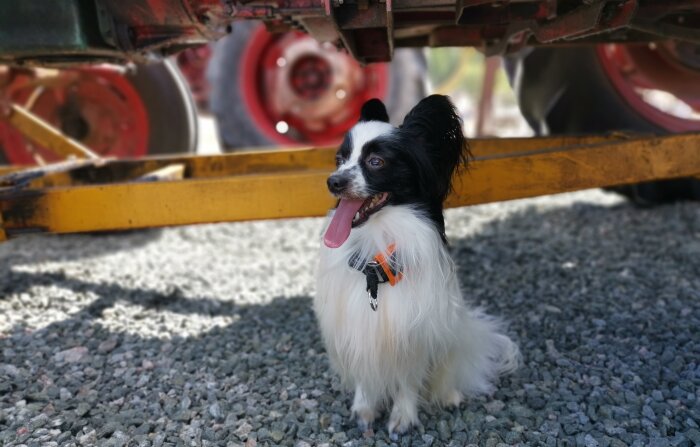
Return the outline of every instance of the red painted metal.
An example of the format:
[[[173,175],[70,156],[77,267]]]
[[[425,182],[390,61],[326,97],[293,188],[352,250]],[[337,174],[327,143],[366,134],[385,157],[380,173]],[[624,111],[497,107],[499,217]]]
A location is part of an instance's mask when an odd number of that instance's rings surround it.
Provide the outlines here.
[[[388,96],[389,88],[388,81],[389,69],[385,63],[362,67],[346,53],[340,52],[332,46],[320,44],[305,34],[295,32],[279,35],[269,34],[262,25],[252,33],[243,55],[240,71],[240,85],[231,88],[240,88],[247,109],[259,129],[272,141],[283,144],[295,144],[304,143],[325,145],[337,143],[352,125],[357,121],[362,104],[367,100],[376,97],[384,99]],[[289,128],[283,134],[276,127],[278,123]]]
[[[198,105],[202,109],[207,109],[210,86],[206,78],[206,71],[212,52],[210,45],[204,45],[202,46],[193,48],[180,52],[177,56],[177,63],[180,70],[187,81],[193,96]]]
[[[629,45],[608,44],[597,46],[597,54],[606,75],[616,90],[638,113],[651,122],[671,132],[700,131],[700,117],[697,113],[700,109],[700,70],[693,70],[674,59],[671,52],[662,50],[660,46],[645,44]],[[659,90],[673,95],[678,101],[686,104],[697,112],[695,116],[690,115],[680,116],[661,109],[645,99],[643,94],[652,90]]]
[[[143,101],[134,87],[122,74],[109,68],[94,67],[88,68],[62,70],[50,79],[33,78],[29,72],[16,77],[3,92],[8,99],[19,104],[26,104],[32,112],[81,142],[98,154],[110,157],[139,157],[148,154],[149,120]],[[51,162],[61,160],[53,152],[28,142],[20,133],[5,122],[0,121],[0,144],[8,161],[13,164],[33,164],[39,161]]]

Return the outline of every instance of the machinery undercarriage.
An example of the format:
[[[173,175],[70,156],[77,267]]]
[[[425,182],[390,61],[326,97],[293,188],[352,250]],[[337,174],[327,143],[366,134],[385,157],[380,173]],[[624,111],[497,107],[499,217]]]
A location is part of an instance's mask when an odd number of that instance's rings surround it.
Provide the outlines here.
[[[166,55],[224,36],[238,20],[254,19],[264,21],[270,30],[277,32],[302,30],[320,41],[346,48],[358,61],[365,63],[389,61],[396,47],[471,46],[481,48],[487,54],[506,54],[528,46],[612,42],[643,42],[673,39],[698,44],[700,40],[700,0],[343,0],[58,0],[52,3],[50,14],[42,1],[0,1],[0,62],[38,65],[101,61],[112,62],[138,61]]]

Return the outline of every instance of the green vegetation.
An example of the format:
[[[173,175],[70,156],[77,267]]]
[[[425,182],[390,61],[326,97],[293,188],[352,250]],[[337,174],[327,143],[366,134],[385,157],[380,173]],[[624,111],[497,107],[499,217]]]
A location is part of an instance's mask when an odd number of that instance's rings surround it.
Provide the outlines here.
[[[457,91],[468,92],[475,96],[479,94],[481,89],[484,69],[484,58],[483,54],[472,48],[447,47],[449,48],[434,48],[426,50],[429,76],[434,92],[448,94]],[[496,78],[495,95],[501,95],[512,96],[512,92],[504,72],[500,70]]]

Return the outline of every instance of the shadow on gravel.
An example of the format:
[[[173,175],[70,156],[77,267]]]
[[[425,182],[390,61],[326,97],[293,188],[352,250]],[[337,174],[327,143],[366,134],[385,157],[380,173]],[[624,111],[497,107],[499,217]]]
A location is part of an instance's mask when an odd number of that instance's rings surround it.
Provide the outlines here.
[[[63,288],[69,289],[77,294],[91,293],[97,296],[96,300],[73,315],[70,320],[81,321],[102,317],[105,310],[110,308],[118,302],[122,302],[157,311],[164,310],[186,315],[195,314],[214,316],[218,315],[227,316],[232,315],[237,306],[232,301],[224,301],[214,298],[188,298],[183,295],[180,289],[174,288],[166,292],[122,287],[118,284],[108,283],[93,283],[70,277],[61,272],[51,273],[35,273],[19,272],[10,270],[7,274],[8,281],[4,288],[0,285],[0,294],[8,293],[19,294],[29,292],[33,287],[54,285],[59,284]]]
[[[413,432],[412,445],[512,444],[608,445],[649,444],[656,440],[673,440],[672,445],[691,445],[700,415],[698,395],[700,344],[700,213],[694,206],[678,205],[652,210],[579,205],[541,212],[534,207],[486,226],[475,235],[451,242],[465,293],[474,302],[509,322],[509,330],[521,346],[525,365],[514,375],[504,378],[493,397],[473,399],[455,411],[433,409],[421,415],[424,433]],[[179,294],[127,289],[115,284],[91,284],[64,275],[9,272],[16,281],[2,292],[17,295],[28,291],[25,285],[60,283],[78,293],[92,292],[98,299],[69,318],[33,332],[18,326],[0,342],[0,404],[0,443],[27,442],[33,430],[21,430],[36,423],[58,428],[65,439],[80,438],[98,444],[121,437],[191,443],[206,440],[217,443],[255,439],[264,445],[289,444],[298,437],[312,444],[323,442],[343,443],[355,439],[366,442],[349,419],[350,394],[342,391],[329,369],[308,297],[281,297],[265,305],[237,305],[211,297],[188,298]],[[147,337],[109,330],[97,320],[119,300],[144,307],[144,324],[159,324],[166,311],[195,317],[234,316],[234,323],[212,328],[195,336]],[[374,439],[388,441],[385,431],[379,427]],[[42,411],[49,418],[35,423]]]
[[[75,235],[25,236],[0,244],[0,278],[15,265],[30,262],[34,263],[58,261],[68,261],[86,259],[125,250],[136,249],[158,240],[162,234],[161,229],[147,229],[121,232],[94,233]],[[18,252],[14,247],[21,246],[22,250]]]

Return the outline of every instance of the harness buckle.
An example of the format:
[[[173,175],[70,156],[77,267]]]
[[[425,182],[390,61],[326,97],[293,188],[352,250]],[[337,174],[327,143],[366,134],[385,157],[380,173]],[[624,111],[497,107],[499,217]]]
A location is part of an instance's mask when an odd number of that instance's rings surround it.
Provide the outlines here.
[[[386,281],[380,263],[374,260],[366,262],[365,270],[372,273],[376,278],[378,283],[382,283]],[[369,273],[364,273],[367,274]]]
[[[364,273],[366,277],[366,288],[370,305],[373,311],[376,311],[378,307],[378,285],[383,282],[380,272],[380,264],[374,260],[368,262],[364,270]]]
[[[366,262],[361,262],[359,253],[354,253],[348,261],[349,266],[359,271],[365,275],[366,281],[366,289],[371,309],[376,312],[378,305],[378,285],[388,282],[392,287],[402,279],[402,272],[400,266],[397,266],[395,249],[393,244],[388,247],[387,253],[379,253]]]
[[[376,311],[378,307],[378,298],[372,296],[372,292],[368,289],[367,292],[370,306],[373,311]]]

